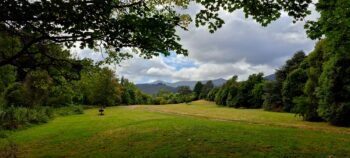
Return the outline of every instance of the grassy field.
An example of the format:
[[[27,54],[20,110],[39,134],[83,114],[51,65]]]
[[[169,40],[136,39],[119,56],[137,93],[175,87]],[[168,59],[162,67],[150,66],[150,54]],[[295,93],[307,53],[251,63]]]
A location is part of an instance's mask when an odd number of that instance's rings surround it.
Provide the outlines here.
[[[305,122],[292,114],[268,112],[257,110],[238,109],[219,107],[209,102],[200,101],[189,104],[149,106],[108,107],[104,116],[98,116],[97,109],[86,110],[85,114],[57,118],[49,123],[10,133],[7,139],[0,139],[0,147],[3,148],[12,142],[14,151],[21,157],[161,157],[280,157],[318,157],[322,158],[333,157],[350,157],[350,129],[334,127],[324,123],[311,123]]]

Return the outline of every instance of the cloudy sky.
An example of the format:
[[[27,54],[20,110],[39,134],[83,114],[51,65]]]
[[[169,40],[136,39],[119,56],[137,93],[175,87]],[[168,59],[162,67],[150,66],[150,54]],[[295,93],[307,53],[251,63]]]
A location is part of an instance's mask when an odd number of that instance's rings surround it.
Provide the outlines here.
[[[225,21],[224,26],[213,34],[209,33],[206,27],[196,28],[193,23],[189,26],[189,31],[178,30],[178,34],[181,38],[181,43],[189,52],[189,56],[186,57],[173,54],[167,57],[162,56],[147,60],[137,57],[123,61],[119,66],[111,66],[119,77],[123,76],[136,83],[145,83],[157,80],[161,80],[170,82],[182,80],[207,80],[221,78],[228,79],[234,75],[238,75],[240,80],[246,79],[250,74],[262,72],[266,75],[272,74],[280,66],[297,51],[303,50],[307,53],[313,49],[315,42],[307,38],[304,28],[304,22],[293,23],[291,18],[284,14],[282,14],[281,18],[266,27],[263,27],[252,19],[246,19],[240,10],[232,14],[221,12],[221,16]],[[89,50],[78,50],[79,56],[97,59],[101,58],[100,54],[93,53]],[[193,15],[201,8],[193,5],[187,10],[189,14]],[[313,19],[317,18],[317,14],[315,13],[308,17],[308,19]]]

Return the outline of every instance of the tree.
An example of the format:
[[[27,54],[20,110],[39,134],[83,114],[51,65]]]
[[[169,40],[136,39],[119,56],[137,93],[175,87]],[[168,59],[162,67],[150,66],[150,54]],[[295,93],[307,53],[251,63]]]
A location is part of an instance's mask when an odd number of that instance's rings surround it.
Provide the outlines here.
[[[283,105],[281,92],[280,85],[278,82],[279,81],[266,81],[263,87],[264,91],[263,100],[264,98],[263,107],[264,109],[270,111],[282,111],[282,109]]]
[[[247,18],[250,16],[255,20],[265,26],[280,17],[282,11],[288,13],[288,15],[292,17],[296,20],[304,20],[302,19],[311,13],[308,9],[310,3],[311,4],[313,0],[309,0],[279,1],[243,1],[221,0],[215,0],[211,1],[205,0],[197,0],[197,2],[203,5],[203,9],[196,15],[196,22],[197,26],[203,25],[207,25],[211,32],[213,32],[222,26],[225,22],[219,17],[219,13],[222,9],[231,13],[237,10],[242,10]]]
[[[135,85],[128,80],[124,78],[121,79],[121,84],[123,88],[122,93],[122,102],[123,104],[130,105],[135,104],[136,96],[135,94],[137,89]]]
[[[24,81],[20,82],[12,83],[6,90],[4,94],[4,96],[7,105],[20,106],[30,108],[32,108],[43,105],[45,101],[49,94],[49,90],[52,84],[52,78],[48,75],[47,71],[41,70],[38,70],[34,71],[30,71],[26,76]]]
[[[200,96],[201,93],[203,88],[203,85],[199,80],[195,85],[193,92],[195,93],[195,98],[197,99],[201,99]]]
[[[220,88],[216,94],[215,99],[216,104],[226,106],[230,106],[234,105],[236,93],[238,89],[239,83],[238,85],[237,79],[238,77],[236,76],[234,76],[229,80]]]
[[[5,0],[0,2],[0,27],[1,33],[16,39],[22,43],[19,49],[16,49],[10,56],[4,52],[0,52],[0,66],[14,63],[17,59],[30,54],[42,54],[42,51],[31,51],[34,45],[42,46],[54,43],[59,44],[63,44],[68,47],[72,47],[76,42],[80,42],[80,47],[98,48],[103,47],[108,55],[107,62],[118,61],[131,55],[127,53],[123,53],[122,48],[128,47],[137,49],[139,54],[147,59],[160,54],[169,55],[169,51],[174,51],[179,54],[188,54],[178,42],[180,38],[175,34],[177,26],[185,29],[190,21],[188,16],[176,13],[174,3],[165,1],[161,3],[157,1],[134,0],[130,1],[114,0],[77,0],[67,1],[63,0],[51,1],[41,0],[37,1],[25,0]],[[175,6],[186,6],[189,2],[182,1],[178,1]],[[162,8],[157,8],[158,5],[162,5]]]
[[[106,68],[103,68],[98,74],[97,79],[96,77],[97,83],[94,85],[95,89],[93,95],[96,104],[101,105],[107,106],[111,106],[120,105],[122,101],[121,97],[122,89],[121,85],[118,82],[113,71]]]
[[[190,95],[192,93],[191,89],[187,86],[181,86],[177,88],[179,90],[177,90],[180,95]]]
[[[318,97],[320,98],[318,112],[321,117],[335,125],[344,126],[350,126],[350,90],[349,85],[350,87],[350,58],[348,52],[344,52],[344,48],[340,47],[337,53],[331,57],[328,61],[324,63],[323,71],[320,77],[320,86],[318,90]]]
[[[285,64],[275,72],[276,78],[276,82],[271,82],[266,84],[272,86],[271,88],[266,88],[268,94],[264,96],[266,101],[265,104],[266,109],[267,109],[280,111],[278,110],[283,109],[283,105],[284,106],[282,90],[283,88],[283,84],[287,77],[289,73],[298,68],[302,62],[303,62],[306,57],[304,52],[303,51],[299,51],[295,53],[291,59],[287,60]],[[273,97],[273,99],[267,98],[268,97]],[[288,108],[286,108],[287,111],[291,110]],[[278,105],[282,107],[274,107]],[[271,109],[272,107],[268,107],[270,106],[274,106],[273,107],[273,109]],[[271,94],[274,93],[276,94]],[[271,105],[266,105],[269,104]]]
[[[308,78],[307,79],[307,74],[305,70],[301,68],[298,68],[289,73],[286,79],[283,83],[282,93],[284,106],[283,105],[283,110],[287,112],[292,112],[294,109],[294,105],[293,100],[295,97],[299,97],[303,95],[304,86]]]
[[[0,94],[5,91],[5,88],[9,86],[11,84],[15,82],[16,78],[16,68],[12,66],[9,65],[7,66],[0,67]]]
[[[255,85],[251,92],[252,93],[252,97],[250,101],[252,104],[253,105],[252,108],[261,108],[263,106],[264,98],[263,100],[264,92],[264,82],[260,82],[262,83],[255,84]]]
[[[326,59],[325,53],[327,53],[327,44],[326,40],[321,40],[316,44],[315,48],[308,56],[305,60],[309,63],[309,67],[307,70],[307,80],[305,84],[304,91],[304,96],[301,96],[293,99],[293,101],[296,105],[294,112],[302,116],[304,120],[309,121],[320,121],[323,119],[318,115],[317,110],[319,106],[319,97],[318,99],[316,90],[319,86],[319,78],[322,72],[322,68],[323,64]]]
[[[199,98],[206,99],[208,94],[214,87],[214,85],[212,81],[210,80],[211,81],[207,81],[203,86],[201,92],[199,96]]]
[[[350,19],[349,15],[350,13],[349,6],[350,8],[350,2],[347,0],[335,0],[333,1],[321,0],[316,4],[316,9],[321,15],[318,21],[312,21],[307,24],[306,27],[308,35],[313,39],[326,37],[327,49],[325,54],[326,60],[323,64],[322,72],[319,81],[320,85],[317,89],[317,96],[319,99],[319,104],[318,113],[321,117],[335,125],[350,126],[350,108],[349,104],[350,100],[349,93],[349,88],[350,84],[349,77],[349,68],[350,58],[349,54],[350,50],[350,26],[348,22]]]
[[[215,97],[220,88],[216,87],[214,87],[214,88],[210,90],[206,98],[208,101],[215,101]]]
[[[36,69],[46,70],[49,74],[55,81],[59,81],[61,77],[63,77],[69,80],[78,80],[80,77],[80,71],[86,66],[90,65],[89,61],[83,60],[73,59],[70,52],[62,47],[62,45],[54,44],[33,44],[26,54],[19,57],[11,61],[11,63],[4,65],[9,65],[15,67],[17,75],[17,80],[24,80],[27,74],[31,70],[38,70]],[[16,51],[21,49],[25,42],[17,37],[12,37],[9,35],[0,31],[0,62],[3,61],[12,56],[15,56]]]
[[[182,86],[178,87],[178,92],[183,99],[184,97],[184,100],[186,103],[190,103],[188,102],[192,101],[192,92],[190,88],[191,87],[185,86]]]
[[[240,83],[237,92],[234,92],[237,94],[231,97],[236,99],[236,103],[235,101],[232,106],[237,107],[256,108],[258,108],[262,106],[262,101],[258,100],[259,98],[259,96],[255,96],[253,92],[255,86],[262,83],[264,79],[263,78],[263,73],[258,73],[260,74],[253,74],[249,76],[247,80]],[[257,94],[258,94],[258,92],[254,93]]]

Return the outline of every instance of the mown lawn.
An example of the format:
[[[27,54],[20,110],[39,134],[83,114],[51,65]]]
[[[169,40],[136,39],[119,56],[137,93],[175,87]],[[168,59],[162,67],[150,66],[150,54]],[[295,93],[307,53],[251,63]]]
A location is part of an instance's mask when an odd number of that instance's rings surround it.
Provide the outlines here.
[[[350,157],[350,129],[333,127],[323,123],[307,123],[292,114],[267,112],[259,110],[236,109],[220,107],[208,102],[201,101],[185,105],[137,106],[107,108],[105,116],[98,116],[97,109],[86,110],[84,114],[57,118],[49,123],[14,132],[6,139],[0,139],[0,145],[2,149],[10,141],[16,144],[18,157],[161,157],[283,157],[318,157],[322,158],[333,157]]]

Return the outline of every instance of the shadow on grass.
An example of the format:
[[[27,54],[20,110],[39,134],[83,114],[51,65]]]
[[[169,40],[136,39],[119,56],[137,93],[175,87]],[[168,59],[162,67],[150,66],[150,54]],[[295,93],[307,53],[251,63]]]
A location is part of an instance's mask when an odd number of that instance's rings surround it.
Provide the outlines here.
[[[18,157],[18,153],[19,149],[17,144],[16,144],[12,141],[11,140],[7,140],[7,144],[4,147],[0,148],[0,157],[3,158],[16,158]]]

